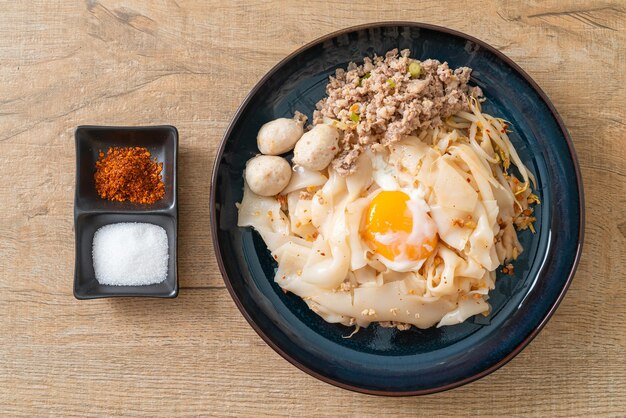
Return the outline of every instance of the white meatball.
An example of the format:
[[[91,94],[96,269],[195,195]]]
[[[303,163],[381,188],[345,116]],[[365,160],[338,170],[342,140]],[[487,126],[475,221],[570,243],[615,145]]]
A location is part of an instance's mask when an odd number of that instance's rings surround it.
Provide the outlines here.
[[[303,126],[307,118],[297,111],[295,119],[280,118],[269,122],[263,125],[259,131],[257,137],[257,143],[259,151],[263,154],[268,155],[277,155],[285,153],[292,150],[297,142],[303,134]]]
[[[253,192],[261,196],[273,196],[278,194],[286,187],[290,180],[292,173],[291,167],[287,160],[281,157],[275,156],[258,155],[247,162],[245,172],[245,179],[248,185]]]
[[[294,151],[293,163],[310,170],[320,171],[328,166],[338,151],[338,145],[339,133],[336,128],[323,124],[315,126],[313,129],[303,135],[296,145]]]

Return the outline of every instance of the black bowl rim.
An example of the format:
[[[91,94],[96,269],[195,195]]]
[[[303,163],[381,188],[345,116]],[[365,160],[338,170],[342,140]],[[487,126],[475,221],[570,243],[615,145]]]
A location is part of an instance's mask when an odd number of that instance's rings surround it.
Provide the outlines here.
[[[178,266],[177,260],[178,256],[178,169],[179,135],[178,129],[174,126],[165,124],[155,125],[91,125],[87,124],[77,126],[74,130],[74,136],[76,159],[75,176],[74,209],[75,251],[73,295],[77,300],[89,300],[109,298],[138,298],[171,299],[177,298],[179,291]],[[78,132],[84,130],[98,130],[127,131],[131,130],[142,131],[161,130],[171,131],[174,137],[173,188],[174,200],[170,209],[160,211],[166,216],[171,216],[174,220],[176,232],[174,238],[175,245],[174,270],[174,287],[170,292],[156,293],[147,293],[143,291],[130,291],[126,293],[116,293],[102,292],[90,295],[83,295],[78,292],[79,287],[78,283],[77,262],[79,251],[77,243],[78,237],[77,219],[79,214],[102,214],[106,213],[135,214],[139,212],[132,210],[119,210],[102,212],[93,210],[87,211],[78,208],[78,199],[79,163],[80,156],[78,151],[79,147]]]
[[[510,58],[484,41],[459,31],[428,23],[405,21],[381,21],[352,26],[327,34],[308,43],[289,54],[275,65],[260,79],[246,96],[229,123],[216,154],[211,179],[210,210],[211,230],[214,249],[219,268],[226,286],[237,307],[250,325],[269,346],[286,360],[304,372],[326,383],[345,389],[364,394],[384,396],[411,396],[424,395],[441,392],[462,386],[477,380],[495,371],[506,364],[521,352],[540,332],[554,313],[563,299],[572,281],[581,258],[585,226],[585,211],[583,187],[580,167],[571,137],[563,121],[548,96],[524,70]],[[356,31],[375,28],[395,27],[405,26],[437,31],[456,36],[479,45],[495,55],[519,73],[532,87],[546,104],[557,123],[566,141],[576,174],[576,180],[579,197],[579,218],[580,226],[577,243],[577,251],[565,284],[548,312],[538,325],[523,341],[501,360],[481,372],[449,384],[423,390],[394,392],[366,389],[340,382],[316,372],[297,361],[279,347],[261,330],[247,312],[243,304],[236,295],[224,266],[217,234],[217,227],[215,194],[219,164],[222,158],[226,143],[232,132],[234,125],[251,99],[270,77],[295,56],[313,46],[339,36]]]

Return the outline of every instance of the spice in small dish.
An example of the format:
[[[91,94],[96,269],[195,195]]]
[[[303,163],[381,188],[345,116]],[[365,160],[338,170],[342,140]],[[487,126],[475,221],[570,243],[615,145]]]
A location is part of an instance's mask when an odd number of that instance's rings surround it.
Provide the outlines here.
[[[99,284],[122,286],[131,286],[157,284],[163,281],[167,278],[169,251],[167,232],[162,227],[147,223],[116,223],[103,226],[94,233],[92,251],[95,276]]]
[[[94,177],[97,193],[101,198],[116,201],[129,201],[133,203],[152,204],[163,198],[165,194],[165,189],[161,173],[164,165],[151,158],[150,152],[145,147],[111,147],[106,155],[100,150]]]

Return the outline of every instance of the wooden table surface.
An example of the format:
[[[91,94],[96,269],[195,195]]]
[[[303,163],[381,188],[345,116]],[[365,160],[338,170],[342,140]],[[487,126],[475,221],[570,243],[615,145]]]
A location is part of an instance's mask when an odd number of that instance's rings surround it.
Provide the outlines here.
[[[626,258],[621,253],[626,245],[626,117],[626,4],[621,1],[555,1],[522,3],[514,0],[490,1],[282,1],[236,2],[171,0],[147,1],[41,1],[0,2],[0,371],[0,414],[8,416],[174,415],[284,416],[524,415],[561,416],[585,415],[614,416],[626,413]],[[578,151],[586,196],[586,239],[583,257],[570,290],[553,318],[532,344],[506,366],[486,378],[453,391],[422,397],[395,399],[356,394],[325,384],[296,369],[263,343],[240,314],[224,286],[212,249],[208,211],[210,173],[217,145],[237,106],[260,77],[283,57],[312,39],[343,27],[380,20],[412,20],[436,24],[467,32],[495,46],[521,65],[547,93],[565,121]],[[78,301],[72,295],[74,255],[73,204],[75,160],[73,130],[81,124],[149,125],[174,124],[180,132],[179,181],[179,297],[173,300],[125,299]]]

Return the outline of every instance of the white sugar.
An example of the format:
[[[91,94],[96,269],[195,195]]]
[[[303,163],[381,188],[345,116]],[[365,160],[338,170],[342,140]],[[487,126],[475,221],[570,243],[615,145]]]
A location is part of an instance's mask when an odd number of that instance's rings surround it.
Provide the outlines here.
[[[97,280],[100,284],[113,285],[146,285],[159,283],[166,280],[169,254],[167,233],[162,227],[147,223],[116,223],[100,227],[94,235],[92,251],[95,274]]]

